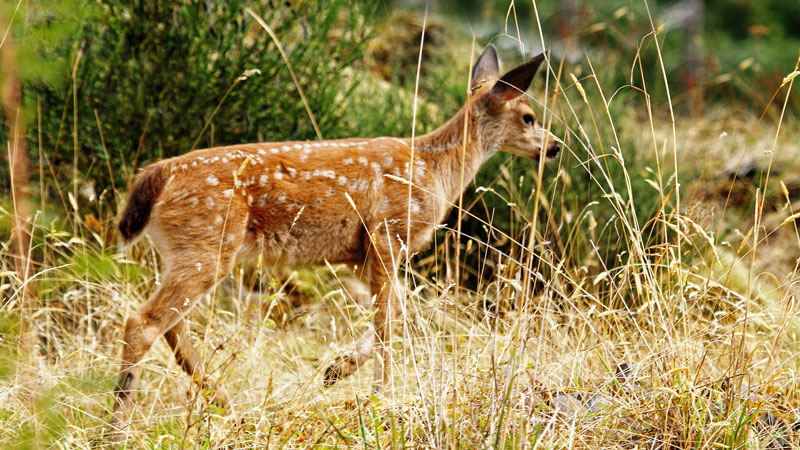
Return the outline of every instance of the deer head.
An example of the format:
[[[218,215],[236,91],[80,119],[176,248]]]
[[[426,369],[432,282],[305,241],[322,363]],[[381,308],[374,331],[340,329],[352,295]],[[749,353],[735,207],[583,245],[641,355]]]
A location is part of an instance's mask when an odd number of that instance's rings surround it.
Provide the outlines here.
[[[537,161],[543,152],[546,158],[551,158],[558,154],[560,147],[555,136],[542,126],[538,120],[526,96],[522,95],[529,87],[538,69],[545,58],[545,52],[517,66],[498,79],[500,61],[495,47],[489,44],[476,62],[472,72],[471,99],[473,119],[477,126],[479,138],[483,139],[482,145],[486,160],[499,149]]]

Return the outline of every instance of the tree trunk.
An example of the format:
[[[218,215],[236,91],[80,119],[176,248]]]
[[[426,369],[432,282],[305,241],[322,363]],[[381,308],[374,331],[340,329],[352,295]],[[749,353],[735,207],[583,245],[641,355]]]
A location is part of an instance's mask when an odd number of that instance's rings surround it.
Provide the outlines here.
[[[686,23],[686,34],[687,40],[685,61],[686,59],[686,78],[684,81],[684,88],[689,94],[689,105],[690,113],[696,117],[701,115],[703,111],[703,91],[702,80],[704,76],[704,61],[702,51],[700,47],[700,41],[702,37],[703,25],[704,7],[701,0],[687,0],[691,12]]]
[[[9,32],[0,50],[0,60],[2,64],[0,71],[2,82],[0,93],[8,131],[8,154],[11,179],[11,189],[13,205],[12,218],[12,252],[18,280],[18,294],[20,309],[20,328],[19,349],[22,359],[20,366],[22,381],[30,386],[30,393],[35,392],[35,388],[28,383],[34,380],[33,362],[34,336],[30,318],[33,314],[33,304],[35,297],[35,292],[29,281],[33,271],[31,253],[31,223],[32,211],[30,199],[29,172],[29,157],[27,152],[25,115],[22,110],[22,88],[18,73],[18,61],[15,40]],[[5,17],[0,16],[0,29],[6,30],[9,25]]]

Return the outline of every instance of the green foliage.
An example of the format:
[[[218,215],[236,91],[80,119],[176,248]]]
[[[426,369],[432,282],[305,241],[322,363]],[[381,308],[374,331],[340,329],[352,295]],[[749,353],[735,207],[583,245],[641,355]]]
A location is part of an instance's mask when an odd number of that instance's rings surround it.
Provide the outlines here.
[[[16,365],[17,356],[9,344],[16,342],[19,334],[19,322],[17,317],[11,317],[3,312],[0,316],[0,381],[6,380],[13,375]]]
[[[25,2],[5,1],[0,5],[2,9],[1,17],[11,22],[11,32],[17,43],[17,53],[19,75],[23,83],[31,83],[60,89],[65,86],[69,76],[69,60],[65,56],[69,51],[86,22],[97,17],[98,11],[95,4],[81,0],[33,0]]]
[[[186,152],[197,142],[198,147],[264,140],[313,139],[316,135],[283,59],[268,35],[244,9],[250,7],[272,26],[286,51],[324,138],[350,135],[354,130],[341,127],[348,112],[342,105],[357,79],[343,76],[342,70],[357,63],[363,54],[369,33],[364,17],[370,17],[370,8],[342,0],[272,4],[246,0],[226,2],[131,2],[104,0],[100,2],[101,19],[92,21],[69,44],[73,50],[68,59],[63,45],[61,62],[77,59],[76,84],[65,89],[65,84],[31,82],[25,86],[26,99],[41,102],[42,143],[57,170],[70,177],[75,157],[80,176],[108,187],[107,157],[117,184],[124,186],[129,169],[161,157],[172,156]],[[52,77],[67,81],[63,67]],[[78,148],[73,148],[71,134],[77,133]],[[247,70],[250,75],[246,80],[236,82]],[[74,86],[78,98],[71,98]],[[35,142],[33,128],[29,138]],[[207,132],[200,134],[208,122]]]

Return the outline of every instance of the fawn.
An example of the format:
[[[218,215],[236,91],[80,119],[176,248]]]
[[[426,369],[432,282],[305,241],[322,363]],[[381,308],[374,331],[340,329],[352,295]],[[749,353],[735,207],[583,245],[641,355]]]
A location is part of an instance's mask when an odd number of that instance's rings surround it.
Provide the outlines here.
[[[199,381],[203,366],[184,329],[184,317],[206,293],[231,272],[234,263],[243,256],[259,252],[266,261],[288,265],[334,263],[356,264],[363,267],[376,302],[373,324],[353,353],[337,358],[325,372],[326,386],[355,372],[375,349],[383,360],[375,369],[376,385],[386,386],[389,375],[391,325],[398,296],[396,274],[401,255],[420,251],[430,243],[434,231],[480,166],[499,149],[536,160],[558,154],[557,138],[539,124],[524,94],[545,57],[543,53],[519,65],[498,79],[499,59],[495,48],[490,44],[475,62],[467,103],[457,114],[433,132],[416,138],[359,138],[313,142],[285,142],[238,145],[200,150],[151,164],[137,176],[118,227],[124,244],[130,244],[146,229],[165,266],[160,286],[126,322],[120,376],[115,400],[113,426],[118,434],[128,427],[141,370],[140,361],[158,337],[165,337],[182,369]],[[215,403],[226,405],[225,393],[217,389]]]

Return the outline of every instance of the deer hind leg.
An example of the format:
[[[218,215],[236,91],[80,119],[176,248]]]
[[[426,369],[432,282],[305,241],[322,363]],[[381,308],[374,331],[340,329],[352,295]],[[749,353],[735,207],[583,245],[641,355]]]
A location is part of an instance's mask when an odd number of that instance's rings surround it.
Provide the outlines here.
[[[174,326],[165,332],[164,337],[167,342],[174,353],[176,361],[185,372],[192,377],[192,381],[196,383],[205,391],[212,392],[211,402],[222,409],[228,407],[228,398],[223,386],[214,384],[209,384],[205,378],[206,373],[206,369],[199,355],[194,347],[188,334],[184,326],[186,322],[182,319]]]
[[[155,341],[163,334],[174,349],[179,362],[186,371],[195,374],[200,366],[196,353],[183,333],[181,321],[186,314],[191,310],[204,294],[211,290],[219,280],[228,274],[232,268],[235,251],[225,251],[219,259],[217,249],[210,248],[204,252],[200,249],[195,249],[190,256],[178,258],[174,253],[170,259],[176,262],[166,270],[160,287],[126,322],[118,387],[116,391],[112,427],[115,442],[123,439],[127,430],[132,413],[134,400],[142,369],[139,363]],[[236,233],[237,239],[230,239],[228,243],[230,247],[237,248],[241,245],[242,237]]]

